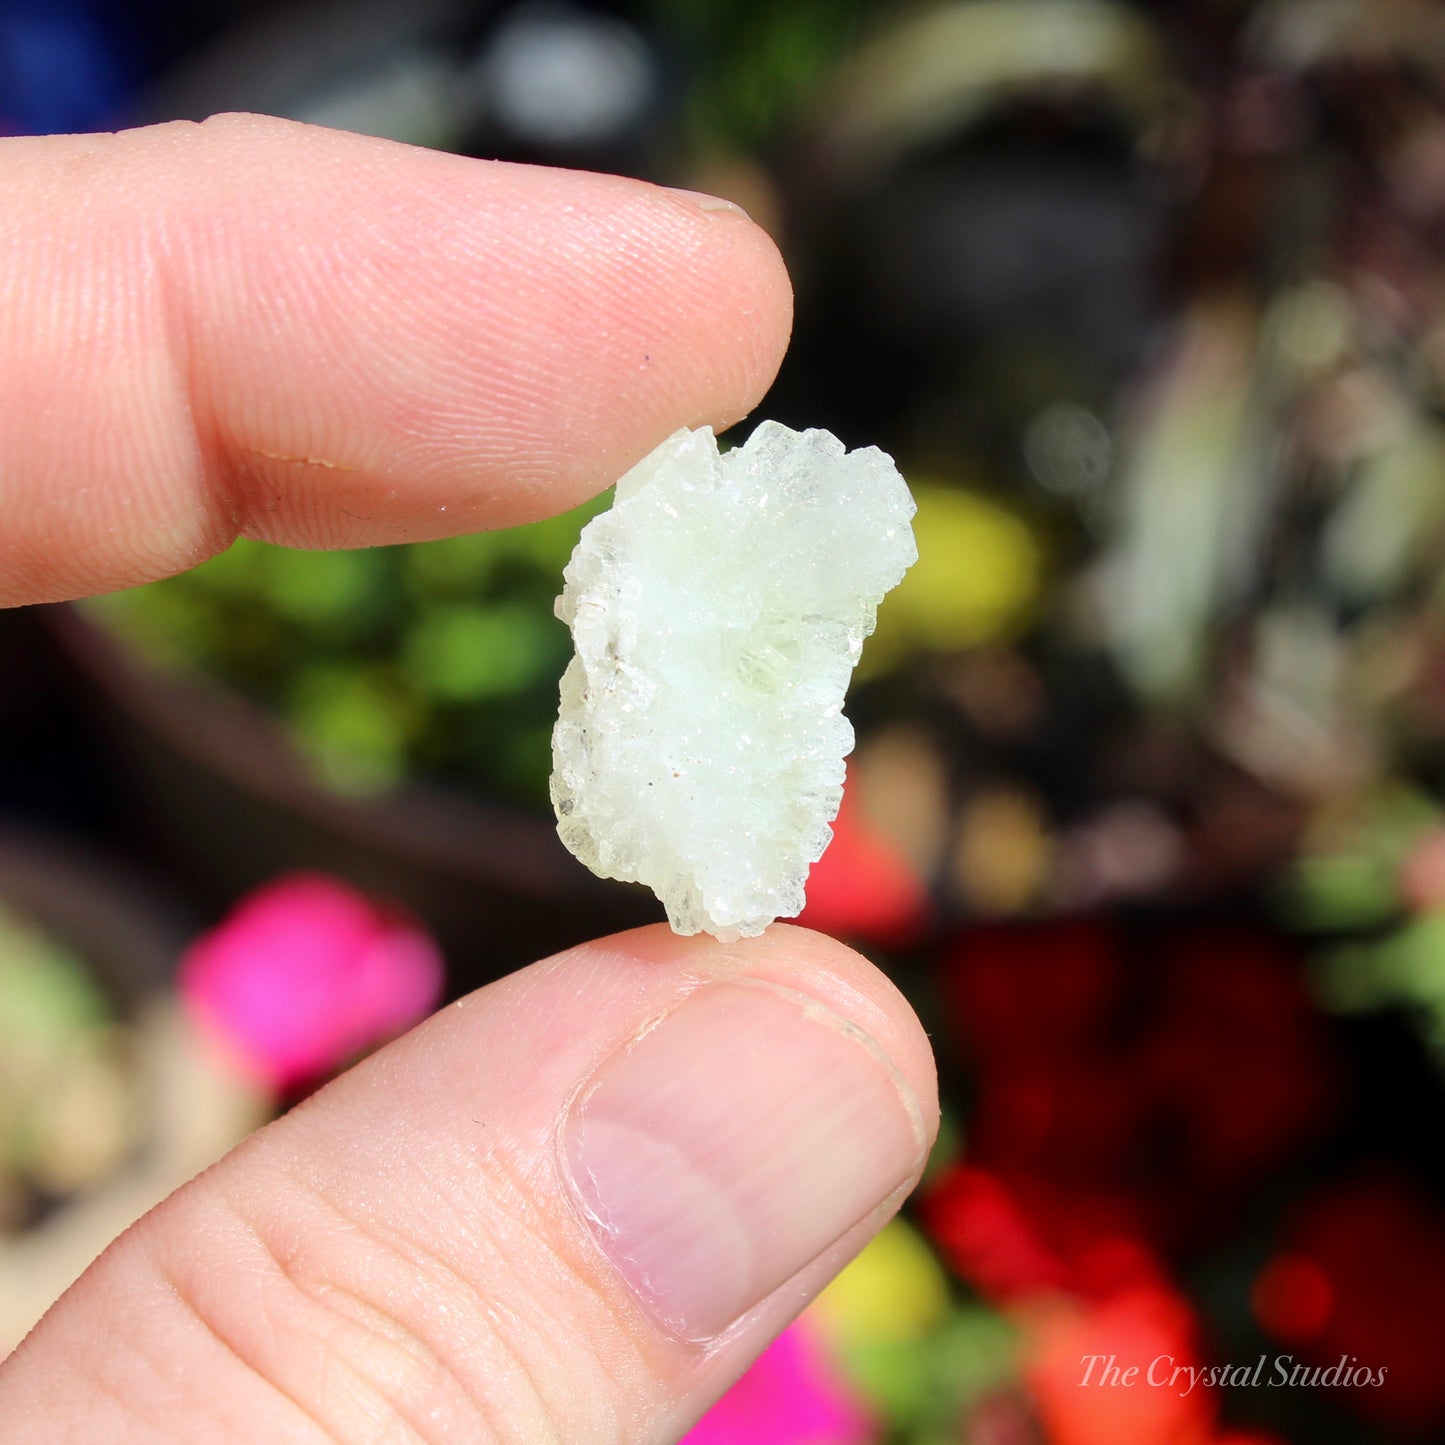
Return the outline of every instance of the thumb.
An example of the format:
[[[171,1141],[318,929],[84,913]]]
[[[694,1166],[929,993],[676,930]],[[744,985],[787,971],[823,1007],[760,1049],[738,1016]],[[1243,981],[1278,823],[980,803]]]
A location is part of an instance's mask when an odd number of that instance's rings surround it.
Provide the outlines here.
[[[0,1412],[10,1441],[332,1441],[675,1441],[896,1208],[919,1174],[937,1117],[932,1060],[920,1027],[892,985],[858,955],[821,936],[779,925],[760,938],[728,945],[647,928],[583,946],[526,969],[453,1005],[254,1137],[123,1235],[64,1297],[0,1371]]]

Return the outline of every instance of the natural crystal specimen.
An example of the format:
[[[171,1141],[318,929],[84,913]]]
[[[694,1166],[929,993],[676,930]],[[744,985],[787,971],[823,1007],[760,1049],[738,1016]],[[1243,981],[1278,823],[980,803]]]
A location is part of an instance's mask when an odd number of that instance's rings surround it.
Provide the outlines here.
[[[740,448],[720,457],[710,428],[676,433],[618,482],[613,508],[589,522],[568,565],[556,612],[572,629],[577,652],[562,678],[551,788],[562,840],[599,875],[644,882],[657,893],[678,933],[709,932],[724,940],[760,933],[773,919],[802,910],[806,875],[831,840],[854,731],[842,712],[844,693],[881,599],[918,557],[910,527],[915,503],[890,458],[874,447],[850,453],[825,430],[798,432],[768,421]]]

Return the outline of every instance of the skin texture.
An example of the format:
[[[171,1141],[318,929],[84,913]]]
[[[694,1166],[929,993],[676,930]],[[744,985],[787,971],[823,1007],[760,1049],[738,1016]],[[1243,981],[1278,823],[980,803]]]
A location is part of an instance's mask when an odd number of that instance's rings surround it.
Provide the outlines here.
[[[486,163],[253,116],[223,116],[202,125],[175,123],[117,135],[6,140],[0,153],[6,204],[0,212],[0,451],[1,603],[36,602],[119,588],[197,564],[243,533],[294,546],[365,546],[514,524],[562,510],[605,486],[677,426],[737,421],[772,380],[790,327],[790,290],[777,250],[741,213],[708,210],[665,190],[616,178]]]
[[[168,1200],[109,1249],[0,1370],[0,1439],[10,1442],[673,1441],[895,1209],[916,1176],[937,1121],[929,1046],[902,997],[863,958],[817,934],[777,925],[760,938],[729,946],[651,928],[598,941],[528,968],[457,1003],[329,1086]],[[204,125],[0,144],[0,599],[11,605],[121,587],[193,565],[243,533],[303,546],[351,546],[429,537],[545,516],[600,489],[678,426],[725,425],[746,413],[770,382],[788,335],[791,295],[778,253],[747,218],[635,182],[471,161],[255,117],[224,117]],[[877,1183],[877,1205],[721,1332],[699,1342],[671,1332],[614,1267],[576,1196],[559,1144],[589,1087],[675,1011],[738,979],[790,1003],[737,1047],[755,1079],[787,1078],[790,1029],[821,1029],[901,1112],[910,1163]],[[802,1120],[790,1208],[809,1209],[810,1130]]]

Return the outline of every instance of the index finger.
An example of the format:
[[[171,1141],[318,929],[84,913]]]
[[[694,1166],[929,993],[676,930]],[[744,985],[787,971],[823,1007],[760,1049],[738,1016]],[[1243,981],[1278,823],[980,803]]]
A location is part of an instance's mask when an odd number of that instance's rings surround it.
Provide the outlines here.
[[[0,540],[0,604],[53,600],[130,585],[192,566],[244,534],[306,547],[374,545],[512,524],[562,510],[603,487],[676,427],[736,421],[759,399],[779,365],[791,321],[790,287],[775,247],[744,215],[634,180],[473,160],[262,117],[230,116],[106,135],[0,141]]]

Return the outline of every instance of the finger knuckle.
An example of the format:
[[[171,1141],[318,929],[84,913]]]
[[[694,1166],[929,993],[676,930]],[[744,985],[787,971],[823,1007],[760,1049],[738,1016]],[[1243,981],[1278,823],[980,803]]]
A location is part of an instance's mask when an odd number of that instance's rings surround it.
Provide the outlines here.
[[[295,1417],[304,1438],[350,1445],[386,1441],[434,1445],[465,1440],[483,1445],[542,1445],[575,1439],[578,1402],[585,1408],[588,1440],[631,1439],[614,1387],[618,1349],[603,1343],[591,1318],[561,1319],[547,1280],[575,1276],[574,1267],[552,1255],[545,1237],[514,1210],[504,1224],[487,1230],[486,1267],[470,1251],[462,1262],[434,1242],[336,1200],[312,1182],[290,1176],[258,1197],[216,1197],[209,1239],[221,1242],[243,1288],[218,1286],[216,1271],[195,1251],[169,1259],[166,1278],[192,1325]],[[578,1314],[590,1314],[584,1297]]]

